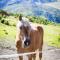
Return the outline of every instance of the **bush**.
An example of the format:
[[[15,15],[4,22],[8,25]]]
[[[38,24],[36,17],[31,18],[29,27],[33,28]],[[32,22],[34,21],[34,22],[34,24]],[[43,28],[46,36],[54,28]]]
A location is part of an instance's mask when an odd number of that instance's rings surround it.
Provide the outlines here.
[[[14,28],[16,25],[17,24],[13,24]]]
[[[2,18],[1,23],[2,23],[6,25],[10,25],[9,22],[3,19]]]
[[[1,24],[2,22],[4,25],[5,20],[3,20],[5,19],[1,20]]]
[[[32,16],[28,17],[30,20],[30,22],[42,24],[46,25],[50,24],[54,24],[52,22],[43,17],[39,16],[33,16],[31,17]]]
[[[8,32],[5,32],[6,35],[8,35]]]
[[[0,17],[0,21],[2,19],[1,15]]]
[[[60,33],[58,36],[58,42],[60,42]]]
[[[4,25],[5,24],[6,25],[10,25],[8,21],[5,21]]]

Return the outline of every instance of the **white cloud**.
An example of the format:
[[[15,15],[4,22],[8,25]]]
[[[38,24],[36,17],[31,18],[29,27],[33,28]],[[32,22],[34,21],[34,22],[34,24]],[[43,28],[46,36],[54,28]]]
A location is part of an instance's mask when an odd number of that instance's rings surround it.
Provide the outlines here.
[[[60,0],[58,0],[56,1],[60,2]]]
[[[41,5],[43,3],[37,2],[34,3],[37,5]]]
[[[43,5],[54,7],[55,8],[60,9],[60,2],[55,2],[53,3],[46,3]]]
[[[11,0],[6,4],[11,4],[17,1],[15,0]]]

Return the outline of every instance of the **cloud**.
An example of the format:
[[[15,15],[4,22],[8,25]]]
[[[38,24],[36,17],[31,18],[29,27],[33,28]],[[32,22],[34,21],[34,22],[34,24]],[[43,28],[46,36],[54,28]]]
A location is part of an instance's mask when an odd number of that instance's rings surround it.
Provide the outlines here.
[[[11,0],[6,4],[10,5],[8,4],[12,4],[17,1],[15,0]]]
[[[43,3],[39,2],[35,2],[36,5],[41,5]]]
[[[55,8],[60,9],[60,2],[55,2],[53,3],[46,3],[43,5],[54,7]]]

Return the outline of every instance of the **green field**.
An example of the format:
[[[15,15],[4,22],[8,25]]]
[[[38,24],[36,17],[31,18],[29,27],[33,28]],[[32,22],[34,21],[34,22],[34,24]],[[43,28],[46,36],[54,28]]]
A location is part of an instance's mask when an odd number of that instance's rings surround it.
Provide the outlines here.
[[[49,45],[51,46],[58,47],[60,48],[60,26],[56,25],[43,25],[44,33],[44,42],[45,42]],[[15,18],[11,17],[5,19],[10,21],[9,22],[10,25],[6,25],[0,22],[0,42],[6,40],[10,40],[12,44],[14,41],[15,43],[16,31],[16,26],[13,25],[16,24],[17,20]]]
[[[60,26],[48,25],[46,26],[44,26],[44,41],[48,43],[47,44],[51,46],[60,47]]]

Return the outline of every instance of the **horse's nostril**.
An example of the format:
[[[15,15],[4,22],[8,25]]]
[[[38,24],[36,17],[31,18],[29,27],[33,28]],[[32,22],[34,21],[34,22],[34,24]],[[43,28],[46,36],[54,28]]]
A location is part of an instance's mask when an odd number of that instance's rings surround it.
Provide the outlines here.
[[[30,44],[30,39],[26,39],[24,42],[25,46],[29,46]]]

